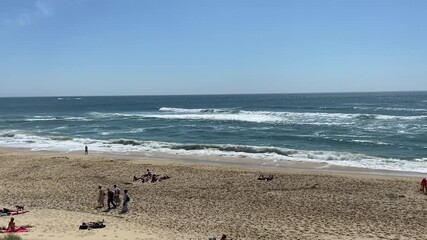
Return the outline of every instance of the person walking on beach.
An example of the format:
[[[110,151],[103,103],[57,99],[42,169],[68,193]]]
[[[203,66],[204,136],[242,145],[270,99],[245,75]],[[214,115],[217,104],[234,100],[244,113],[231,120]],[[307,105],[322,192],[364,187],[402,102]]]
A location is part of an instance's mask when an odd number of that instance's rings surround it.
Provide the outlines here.
[[[130,200],[129,193],[128,195],[128,190],[124,190],[124,199],[122,211],[121,213],[127,213],[129,209],[128,205]]]
[[[97,208],[103,208],[104,206],[105,197],[105,193],[102,189],[102,186],[99,186],[98,189],[99,189],[98,200],[98,204]]]
[[[86,144],[85,146],[85,155],[89,154],[88,153],[88,148]]]
[[[114,201],[116,205],[120,204],[121,201],[120,196],[121,191],[119,187],[116,185],[114,185]]]
[[[116,207],[116,204],[114,202],[114,192],[112,191],[108,188],[107,189],[107,202],[108,210],[112,209],[111,208],[111,204],[113,205],[113,209],[117,208]]]

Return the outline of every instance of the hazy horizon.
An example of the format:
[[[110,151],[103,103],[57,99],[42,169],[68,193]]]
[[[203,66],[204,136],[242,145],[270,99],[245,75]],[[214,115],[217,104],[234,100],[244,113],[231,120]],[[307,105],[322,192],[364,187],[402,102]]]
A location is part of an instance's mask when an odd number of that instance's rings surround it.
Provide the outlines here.
[[[126,94],[118,95],[50,95],[18,96],[0,96],[0,98],[57,98],[90,97],[140,97],[161,96],[159,97],[166,96],[208,96],[213,95],[211,96],[220,95],[301,95],[308,94],[306,95],[325,94],[364,94],[387,93],[423,93],[427,92],[423,90],[419,90],[417,91],[370,91],[348,92],[299,92],[277,93],[267,93],[269,92],[263,93],[216,93],[196,94],[198,93],[190,94],[192,93],[186,94],[152,94],[130,95]]]

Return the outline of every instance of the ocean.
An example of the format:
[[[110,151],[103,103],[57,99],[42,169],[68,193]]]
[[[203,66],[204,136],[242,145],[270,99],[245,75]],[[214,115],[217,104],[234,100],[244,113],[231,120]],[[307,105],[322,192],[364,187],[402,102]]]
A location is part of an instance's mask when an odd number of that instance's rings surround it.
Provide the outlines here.
[[[326,162],[334,165],[427,173],[427,92],[386,92],[382,93],[344,93],[223,95],[155,96],[54,97],[20,98],[0,98],[0,147],[28,149],[32,151],[82,151],[87,144],[90,151],[119,154],[142,153],[146,152],[204,156],[220,156],[239,157],[240,162],[246,157],[275,162],[282,161],[295,161]]]

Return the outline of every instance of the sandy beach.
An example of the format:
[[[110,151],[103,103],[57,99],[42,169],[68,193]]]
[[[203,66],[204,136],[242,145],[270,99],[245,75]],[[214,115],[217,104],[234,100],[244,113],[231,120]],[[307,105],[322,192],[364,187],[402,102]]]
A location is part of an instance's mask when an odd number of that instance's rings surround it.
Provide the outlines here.
[[[418,192],[420,177],[368,172],[364,173],[359,170],[335,171],[285,167],[278,169],[214,163],[204,163],[198,164],[193,161],[160,161],[150,158],[69,154],[65,153],[37,153],[0,150],[1,207],[13,208],[17,204],[23,205],[31,212],[16,216],[17,225],[24,224],[34,225],[30,232],[20,234],[25,240],[32,239],[206,239],[226,234],[231,239],[426,239],[425,225],[427,196]],[[131,198],[129,214],[119,214],[119,208],[106,213],[103,209],[95,209],[98,185],[111,188],[115,183],[123,190],[128,188]],[[132,176],[144,174],[147,168],[158,175],[166,174],[172,178],[160,182],[150,183],[132,182]],[[81,222],[103,220],[107,226],[103,229],[79,230]],[[273,181],[260,181],[256,179],[261,174],[274,174]],[[10,218],[1,216],[0,225],[5,227]]]

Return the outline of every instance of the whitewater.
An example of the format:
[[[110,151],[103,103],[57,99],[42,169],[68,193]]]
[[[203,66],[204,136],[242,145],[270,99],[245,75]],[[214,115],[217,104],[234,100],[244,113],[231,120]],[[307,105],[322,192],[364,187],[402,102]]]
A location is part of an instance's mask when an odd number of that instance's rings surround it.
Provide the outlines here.
[[[161,96],[91,97],[4,98],[0,98],[0,147],[28,149],[32,151],[81,151],[86,144],[92,151],[121,154],[136,153],[160,153],[205,156],[227,156],[243,162],[245,158],[254,158],[272,162],[293,161],[325,162],[333,165],[427,173],[427,92],[394,92],[388,93],[291,94],[225,95]]]

